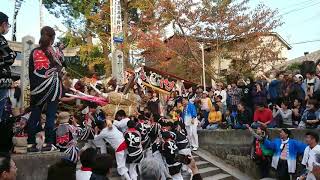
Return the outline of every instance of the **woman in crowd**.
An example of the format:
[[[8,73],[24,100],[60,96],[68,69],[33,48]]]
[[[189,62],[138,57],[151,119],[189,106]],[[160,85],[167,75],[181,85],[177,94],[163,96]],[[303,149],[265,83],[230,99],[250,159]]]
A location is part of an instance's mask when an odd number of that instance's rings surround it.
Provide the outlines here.
[[[293,127],[292,114],[292,110],[290,109],[288,109],[289,103],[285,101],[281,103],[281,108],[277,105],[275,105],[275,107],[273,111],[273,117],[275,118],[279,118],[280,122],[280,127],[286,128],[290,128]]]
[[[210,110],[208,118],[208,123],[209,123],[206,128],[206,129],[213,130],[219,128],[219,124],[221,124],[222,119],[222,115],[220,111],[219,110],[217,105],[213,105]]]
[[[42,148],[43,151],[51,151],[55,149],[53,145],[54,141],[54,126],[55,118],[58,106],[58,102],[62,95],[62,84],[61,80],[62,76],[62,58],[59,53],[55,52],[52,46],[54,42],[55,38],[55,33],[54,29],[48,26],[46,26],[41,29],[41,35],[39,43],[40,46],[32,50],[29,61],[29,70],[30,88],[31,100],[30,104],[31,108],[31,115],[30,119],[28,123],[28,145],[29,143],[28,152],[36,152],[40,150],[36,146],[36,134],[42,130],[42,129],[39,125],[41,113],[46,104],[46,114],[45,137],[45,144]]]
[[[254,106],[256,106],[258,104],[267,104],[267,94],[266,90],[260,83],[256,83],[255,86],[252,91],[252,97]]]

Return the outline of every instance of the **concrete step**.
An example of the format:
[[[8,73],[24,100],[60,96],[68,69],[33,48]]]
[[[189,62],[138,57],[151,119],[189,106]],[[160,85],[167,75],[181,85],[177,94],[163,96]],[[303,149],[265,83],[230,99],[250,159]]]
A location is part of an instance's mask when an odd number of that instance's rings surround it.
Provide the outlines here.
[[[196,164],[199,169],[201,168],[205,168],[208,167],[213,166],[213,165],[206,161],[196,161]]]
[[[199,173],[201,174],[202,178],[203,178],[216,175],[217,174],[221,173],[222,170],[218,168],[214,167],[205,167],[207,168],[203,168],[199,169]]]
[[[201,158],[197,155],[192,155],[192,156],[195,160],[196,161],[201,161]]]
[[[221,173],[217,174],[216,175],[203,178],[203,180],[234,180],[234,177],[230,176],[232,175]]]

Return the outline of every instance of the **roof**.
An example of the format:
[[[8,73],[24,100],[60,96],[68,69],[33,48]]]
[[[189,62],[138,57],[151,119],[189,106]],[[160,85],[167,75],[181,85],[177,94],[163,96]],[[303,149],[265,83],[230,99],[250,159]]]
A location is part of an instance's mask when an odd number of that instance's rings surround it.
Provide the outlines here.
[[[288,50],[291,50],[292,48],[292,46],[286,41],[281,37],[283,36],[281,36],[276,32],[267,33],[270,35],[276,36],[279,40],[280,41],[286,46]]]
[[[290,49],[291,51],[292,47],[284,38],[283,39],[281,35],[276,32],[267,32],[269,33],[264,33],[260,36],[275,36],[280,42],[286,46],[289,51]],[[212,42],[216,42],[216,40],[212,38],[200,37],[186,36],[189,38],[194,38],[199,42],[204,42],[208,43]],[[174,34],[168,37],[163,41],[165,41],[169,40],[175,36],[181,36],[181,37],[183,36],[178,34]],[[242,38],[244,38],[243,36]]]
[[[298,63],[303,61],[306,60],[306,57],[308,61],[309,60],[315,61],[320,60],[320,50],[316,50],[318,51],[315,51],[309,54],[305,57],[306,56],[301,56],[291,60],[287,61],[287,65],[295,63]]]

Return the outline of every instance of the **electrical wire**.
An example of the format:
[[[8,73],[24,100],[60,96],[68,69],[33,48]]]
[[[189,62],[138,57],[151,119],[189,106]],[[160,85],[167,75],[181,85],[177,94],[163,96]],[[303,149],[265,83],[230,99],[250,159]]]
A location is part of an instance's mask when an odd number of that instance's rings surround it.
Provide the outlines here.
[[[320,2],[318,2],[316,3],[310,4],[310,5],[299,8],[294,9],[286,12],[277,16],[278,17],[279,17],[293,13],[307,8],[320,4]]]
[[[317,40],[313,40],[303,41],[299,42],[291,43],[291,45],[301,44],[310,43],[316,42],[320,42],[320,39],[315,39]]]
[[[278,9],[281,11],[289,9],[300,5],[304,5],[307,4],[312,3],[316,0],[307,0],[302,2],[289,5],[283,8]]]

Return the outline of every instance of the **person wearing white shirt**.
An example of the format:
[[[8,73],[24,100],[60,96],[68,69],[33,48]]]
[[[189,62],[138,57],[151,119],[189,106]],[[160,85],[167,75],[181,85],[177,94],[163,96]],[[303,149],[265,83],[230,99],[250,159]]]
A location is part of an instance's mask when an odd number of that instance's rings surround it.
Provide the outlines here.
[[[107,142],[108,142],[115,151],[115,155],[117,166],[117,170],[119,175],[126,180],[131,180],[130,175],[129,177],[128,169],[126,166],[126,157],[125,152],[127,148],[123,133],[114,125],[108,119],[106,124],[105,121],[100,121],[96,123],[95,134],[94,141],[102,142],[100,141],[103,140]]]
[[[97,151],[93,148],[89,148],[80,153],[80,155],[81,169],[76,171],[76,180],[90,180],[91,175],[92,173],[92,169],[94,165],[96,159],[97,153]]]
[[[125,133],[126,132],[128,128],[127,129],[127,124],[130,119],[126,116],[126,114],[124,110],[121,110],[117,111],[117,112],[115,116],[115,120],[116,119],[113,123],[113,125],[117,127],[122,133]]]
[[[219,94],[222,98],[221,101],[224,105],[228,104],[226,103],[227,97],[227,92],[223,89],[223,85],[224,84],[220,83],[216,86],[216,91],[214,92],[214,96],[219,96]]]
[[[306,166],[306,170],[304,174],[299,177],[298,180],[317,180],[317,179],[312,172],[313,172],[313,167],[316,162],[316,154],[319,154],[320,152],[320,145],[318,144],[319,140],[319,136],[317,133],[313,132],[307,132],[306,135],[306,141],[308,145],[305,150],[302,162],[302,164]]]

